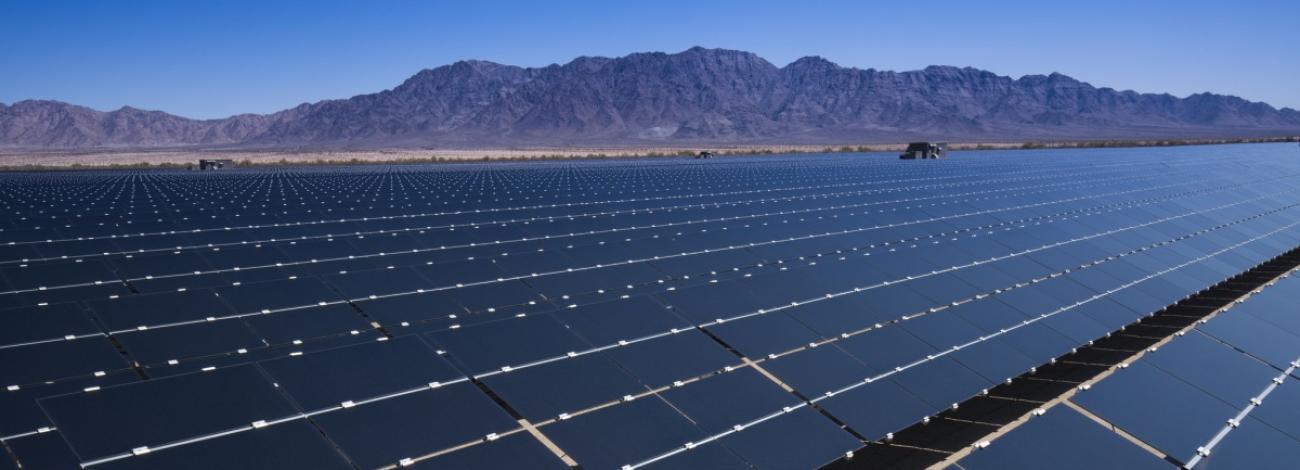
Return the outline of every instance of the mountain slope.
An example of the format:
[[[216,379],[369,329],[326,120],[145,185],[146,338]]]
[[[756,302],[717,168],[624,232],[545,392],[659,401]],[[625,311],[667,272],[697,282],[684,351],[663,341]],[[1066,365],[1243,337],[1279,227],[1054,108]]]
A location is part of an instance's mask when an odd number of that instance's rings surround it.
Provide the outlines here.
[[[298,147],[373,147],[530,145],[855,142],[928,138],[983,140],[1258,136],[1300,132],[1300,112],[1229,96],[1201,93],[1184,98],[1099,88],[1060,74],[1026,76],[1015,79],[976,69],[936,66],[917,71],[895,72],[841,67],[820,57],[807,57],[780,68],[748,52],[695,48],[677,54],[640,53],[618,58],[580,57],[564,65],[524,68],[470,60],[419,72],[391,90],[305,105],[270,115],[241,115],[219,120],[191,120],[164,113],[127,108],[106,112],[50,101],[26,101],[0,107],[0,146],[58,148],[187,146]]]
[[[30,100],[16,103],[11,106],[0,105],[0,146],[48,148],[143,147],[238,144],[261,134],[274,122],[294,117],[296,109],[269,115],[245,114],[217,120],[193,120],[157,111],[148,111],[127,107],[108,112],[102,112],[83,107],[55,101]]]

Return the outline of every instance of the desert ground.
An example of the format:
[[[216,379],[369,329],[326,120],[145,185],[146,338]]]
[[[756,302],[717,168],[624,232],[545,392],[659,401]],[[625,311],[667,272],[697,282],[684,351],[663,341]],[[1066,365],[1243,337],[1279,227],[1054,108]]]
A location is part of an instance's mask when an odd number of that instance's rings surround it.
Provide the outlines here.
[[[186,149],[119,150],[111,149],[83,151],[0,149],[0,170],[147,167],[185,167],[197,164],[198,159],[230,159],[241,165],[363,164],[372,163],[448,163],[482,161],[518,161],[644,157],[688,157],[705,150],[720,155],[759,155],[801,153],[853,152],[897,152],[906,147],[906,143],[879,144],[755,145],[679,147],[659,147],[460,149],[325,150],[311,151]],[[951,143],[949,150],[988,150],[1162,146],[1297,141],[1297,136],[1259,139],[1142,140],[1120,141],[1008,142]]]

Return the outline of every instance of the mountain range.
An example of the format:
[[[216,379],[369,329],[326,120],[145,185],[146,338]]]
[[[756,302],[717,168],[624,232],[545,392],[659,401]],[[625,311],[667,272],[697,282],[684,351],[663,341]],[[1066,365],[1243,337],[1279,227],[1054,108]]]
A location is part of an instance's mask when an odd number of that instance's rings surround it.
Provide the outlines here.
[[[307,104],[267,115],[248,114],[203,121],[129,107],[107,112],[55,101],[32,100],[0,105],[0,147],[58,149],[179,147],[301,149],[540,146],[855,143],[935,139],[978,141],[1244,137],[1300,134],[1300,111],[1206,92],[1184,98],[1096,87],[1061,74],[1008,77],[969,67],[931,66],[922,70],[899,72],[843,67],[819,57],[804,57],[781,68],[750,52],[696,47],[679,53],[638,53],[617,58],[581,57],[564,64],[529,69],[483,61],[464,61],[419,72],[391,90]]]

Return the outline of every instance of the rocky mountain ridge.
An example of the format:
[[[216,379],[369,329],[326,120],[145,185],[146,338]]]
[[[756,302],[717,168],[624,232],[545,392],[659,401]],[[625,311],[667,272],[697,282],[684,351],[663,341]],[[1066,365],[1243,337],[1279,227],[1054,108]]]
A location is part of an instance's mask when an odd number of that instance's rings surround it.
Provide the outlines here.
[[[819,57],[805,57],[780,68],[750,52],[697,48],[677,53],[638,53],[618,58],[580,57],[562,65],[527,68],[470,60],[421,71],[392,89],[350,98],[309,103],[268,115],[245,114],[222,119],[198,120],[126,107],[108,113],[56,101],[26,101],[0,106],[0,147],[60,149],[176,147],[291,148],[352,148],[639,145],[883,142],[925,138],[975,141],[1243,137],[1300,134],[1300,112],[1230,96],[1203,93],[1184,97],[1100,88],[1058,73],[1012,78],[977,69],[938,66],[903,73],[843,67]]]

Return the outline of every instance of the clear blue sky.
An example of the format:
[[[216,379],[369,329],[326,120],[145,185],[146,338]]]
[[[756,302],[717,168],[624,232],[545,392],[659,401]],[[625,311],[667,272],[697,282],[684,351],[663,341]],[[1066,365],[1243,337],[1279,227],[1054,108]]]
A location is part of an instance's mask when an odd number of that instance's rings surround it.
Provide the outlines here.
[[[933,64],[973,66],[1008,75],[1061,72],[1100,86],[1184,95],[1202,91],[1232,94],[1278,106],[1300,107],[1300,0],[1173,1],[1093,0],[1084,2],[1028,1],[789,1],[569,0],[505,1],[317,0],[296,2],[264,0],[80,1],[6,0],[0,3],[0,103],[29,99],[57,99],[106,110],[128,105],[204,119],[244,112],[270,112],[307,102],[389,89],[417,71],[472,57],[528,67],[564,62],[581,55],[617,56],[640,51],[680,51],[695,45],[748,50],[782,66],[804,55],[820,55],[845,66],[907,71]]]

